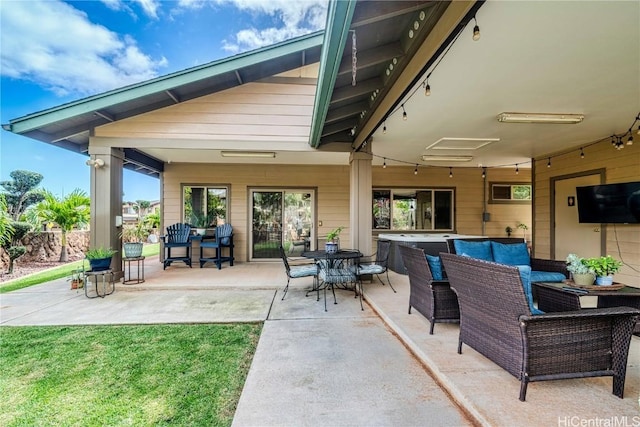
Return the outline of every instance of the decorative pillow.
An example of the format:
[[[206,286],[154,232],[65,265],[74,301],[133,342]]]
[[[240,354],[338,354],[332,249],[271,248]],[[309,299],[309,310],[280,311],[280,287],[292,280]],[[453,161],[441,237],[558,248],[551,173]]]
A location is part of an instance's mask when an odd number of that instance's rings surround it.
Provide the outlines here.
[[[532,292],[531,281],[531,267],[528,265],[517,265],[520,275],[523,287],[525,294],[530,310],[533,315],[544,314],[544,312],[538,309],[534,305]]]
[[[561,282],[567,278],[561,273],[556,272],[538,271],[531,271],[531,282]]]
[[[526,243],[504,244],[492,241],[491,242],[491,248],[495,262],[508,265],[530,265],[530,258]]]
[[[491,251],[491,242],[489,241],[472,242],[460,240],[454,240],[454,246],[456,253],[462,255],[470,257],[487,261],[494,261]]]
[[[443,280],[442,267],[441,260],[439,256],[433,256],[426,253],[426,258],[434,280]]]

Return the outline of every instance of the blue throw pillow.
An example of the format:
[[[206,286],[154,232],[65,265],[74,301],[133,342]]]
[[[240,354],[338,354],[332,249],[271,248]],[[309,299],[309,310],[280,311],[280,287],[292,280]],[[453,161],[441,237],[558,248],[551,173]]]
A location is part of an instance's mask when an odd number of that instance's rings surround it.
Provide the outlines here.
[[[454,246],[456,253],[462,255],[470,257],[487,261],[494,261],[491,251],[491,242],[489,241],[472,242],[460,240],[454,240]]]
[[[491,241],[491,247],[494,259],[495,262],[508,265],[530,265],[530,257],[526,243],[506,244]]]
[[[434,256],[426,254],[426,258],[434,280],[443,280],[442,267],[441,260],[439,256]]]
[[[556,272],[536,271],[531,271],[531,282],[561,282],[567,278],[561,273]]]
[[[531,267],[528,265],[517,265],[520,275],[522,283],[526,298],[532,314],[536,315],[540,314],[544,314],[544,312],[538,309],[534,305],[532,292],[531,281]]]

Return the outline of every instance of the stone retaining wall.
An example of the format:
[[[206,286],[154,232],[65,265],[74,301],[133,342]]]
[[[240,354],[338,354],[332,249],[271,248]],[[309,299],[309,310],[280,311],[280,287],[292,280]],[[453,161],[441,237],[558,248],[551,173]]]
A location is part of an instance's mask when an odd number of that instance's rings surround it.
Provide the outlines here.
[[[27,248],[27,253],[17,260],[22,264],[34,263],[41,262],[55,262],[59,260],[61,247],[61,231],[46,231],[44,232],[29,232],[22,240],[22,244]],[[84,253],[89,247],[90,231],[74,231],[67,234],[67,250],[70,261],[80,260],[84,258]],[[0,259],[1,269],[6,269],[8,265],[8,258],[3,249]]]

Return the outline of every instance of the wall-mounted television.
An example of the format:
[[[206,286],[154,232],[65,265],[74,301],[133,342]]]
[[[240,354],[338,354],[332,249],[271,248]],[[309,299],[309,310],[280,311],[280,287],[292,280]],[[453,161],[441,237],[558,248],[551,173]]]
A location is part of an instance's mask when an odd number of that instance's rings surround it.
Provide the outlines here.
[[[640,223],[640,181],[638,182],[633,182],[576,187],[579,223]]]

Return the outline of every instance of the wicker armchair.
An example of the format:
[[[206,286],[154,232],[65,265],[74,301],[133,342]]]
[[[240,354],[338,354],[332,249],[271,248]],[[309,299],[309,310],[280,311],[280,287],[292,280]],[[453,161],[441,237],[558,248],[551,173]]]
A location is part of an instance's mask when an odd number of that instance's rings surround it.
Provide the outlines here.
[[[640,310],[626,307],[594,309],[537,315],[532,315],[517,268],[456,255],[443,253],[441,257],[446,269],[451,286],[457,295],[460,307],[460,329],[458,353],[461,353],[463,343],[468,345],[506,370],[521,381],[520,400],[525,401],[528,382],[535,381],[602,376],[613,376],[613,395],[623,398],[627,360],[632,332]]]
[[[429,334],[433,334],[435,323],[459,323],[460,316],[458,302],[456,295],[450,288],[448,280],[434,280],[423,249],[401,245],[399,248],[403,262],[409,276],[410,288],[409,308],[407,313],[411,314],[412,307],[428,319],[430,323]]]

